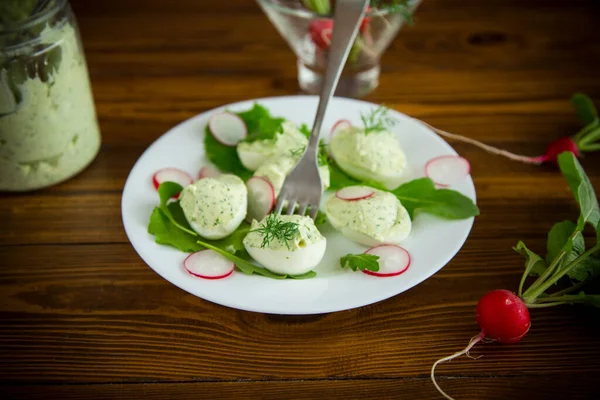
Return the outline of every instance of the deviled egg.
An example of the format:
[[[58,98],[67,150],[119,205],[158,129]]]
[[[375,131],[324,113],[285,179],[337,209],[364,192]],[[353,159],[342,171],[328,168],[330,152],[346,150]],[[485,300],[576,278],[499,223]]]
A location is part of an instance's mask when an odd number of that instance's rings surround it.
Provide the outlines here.
[[[255,171],[254,176],[259,176],[267,179],[272,184],[276,197],[278,196],[287,175],[289,174],[299,161],[301,154],[298,155],[281,156],[270,160],[263,164]],[[326,190],[330,184],[330,174],[328,165],[318,167],[320,177],[323,189]],[[293,154],[297,154],[299,152],[293,152]]]
[[[375,246],[381,244],[399,244],[409,236],[412,225],[410,217],[406,209],[397,198],[391,193],[366,186],[351,186],[339,190],[328,198],[325,205],[325,212],[331,225],[349,239],[367,246]]]
[[[245,183],[239,177],[229,174],[224,174],[217,177],[205,177],[185,187],[180,196],[180,204],[184,214],[191,227],[203,238],[214,240],[225,238],[237,229],[246,216],[247,206],[247,191]]]
[[[303,148],[307,145],[308,141],[305,135],[299,131],[295,123],[288,121],[282,122],[282,132],[276,134],[274,138],[270,139],[261,139],[250,142],[240,142],[237,146],[237,152],[243,166],[249,170],[254,171],[264,163],[275,157],[291,153],[294,149]]]
[[[367,132],[363,129],[355,126],[347,126],[337,130],[332,136],[329,144],[331,155],[342,170],[354,178],[361,180],[373,180],[382,184],[391,189],[396,187],[401,181],[406,168],[406,156],[395,133],[387,131]]]
[[[253,220],[250,231],[243,241],[246,250],[250,256],[271,271],[282,274],[299,275],[306,273],[318,265],[325,253],[326,247],[326,239],[318,230],[310,217],[297,215],[281,215],[269,214],[260,222]]]

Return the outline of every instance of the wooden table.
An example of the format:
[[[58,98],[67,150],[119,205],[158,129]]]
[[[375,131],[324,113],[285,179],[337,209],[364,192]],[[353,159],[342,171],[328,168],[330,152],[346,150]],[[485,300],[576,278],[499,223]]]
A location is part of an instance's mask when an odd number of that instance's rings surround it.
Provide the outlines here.
[[[516,290],[524,261],[511,249],[521,238],[533,249],[543,253],[546,234],[554,222],[576,218],[577,208],[563,179],[555,168],[524,165],[488,154],[467,144],[452,143],[471,163],[481,213],[464,248],[444,269],[410,291],[368,307],[318,316],[288,317],[237,311],[196,298],[165,281],[144,264],[127,240],[120,218],[121,191],[128,172],[145,148],[175,124],[214,107],[244,99],[297,93],[295,59],[254,1],[78,0],[72,3],[80,22],[103,136],[103,149],[93,165],[76,178],[51,189],[24,195],[3,195],[0,199],[0,373],[4,398],[55,399],[440,399],[427,375],[434,360],[463,348],[478,331],[473,309],[481,294],[496,287]],[[404,29],[384,56],[381,85],[367,100],[384,103],[436,126],[524,154],[538,154],[550,140],[580,128],[568,100],[575,91],[585,91],[600,103],[600,6],[595,0],[425,0],[418,12],[415,26]],[[477,346],[472,353],[478,360],[463,357],[438,368],[441,385],[457,399],[599,399],[600,346],[597,310],[578,306],[532,310],[532,330],[520,344],[509,346],[490,344]],[[600,153],[581,160],[600,193]]]

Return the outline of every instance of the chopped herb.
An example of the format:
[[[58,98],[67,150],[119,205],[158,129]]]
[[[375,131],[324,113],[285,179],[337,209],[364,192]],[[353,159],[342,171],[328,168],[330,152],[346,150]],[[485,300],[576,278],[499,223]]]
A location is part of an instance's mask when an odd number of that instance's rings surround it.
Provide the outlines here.
[[[361,271],[366,270],[378,272],[379,270],[379,261],[378,263],[379,256],[368,254],[348,254],[340,258],[340,264],[342,268],[349,268],[355,271],[359,270]]]
[[[373,110],[367,113],[361,113],[361,119],[364,126],[365,134],[369,134],[369,133],[386,131],[389,127],[393,126],[397,122],[394,118],[389,116],[389,109],[381,104],[380,106]]]
[[[274,214],[270,214],[262,225],[259,228],[254,230],[263,236],[263,240],[261,244],[261,248],[269,247],[270,243],[274,240],[277,240],[285,244],[289,251],[290,248],[288,242],[294,239],[294,238],[299,232],[299,224],[292,222],[285,222],[280,219]]]

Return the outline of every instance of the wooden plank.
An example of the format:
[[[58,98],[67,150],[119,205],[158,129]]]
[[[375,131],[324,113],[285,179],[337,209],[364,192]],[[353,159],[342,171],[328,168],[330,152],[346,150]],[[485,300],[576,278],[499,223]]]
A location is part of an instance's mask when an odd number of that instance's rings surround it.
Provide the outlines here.
[[[381,400],[413,399],[424,400],[437,400],[441,397],[427,378],[401,380],[388,379],[366,380],[338,380],[263,382],[225,382],[179,383],[175,384],[155,383],[96,385],[70,385],[14,386],[2,388],[11,400],[48,400],[52,399],[79,400],[117,398],[124,400],[139,399],[141,395],[147,400],[168,400],[176,398],[188,398],[212,400],[253,400],[257,399],[272,400],[311,400],[319,398],[346,400],[376,399]],[[440,379],[440,383],[446,391],[457,399],[466,400],[504,400],[559,399],[580,400],[596,400],[600,395],[600,391],[594,387],[594,377],[590,375],[563,375],[557,376],[525,376],[478,378]]]
[[[171,285],[145,266],[129,245],[0,247],[0,260],[7,261],[0,272],[0,374],[5,381],[17,383],[152,381],[157,380],[286,379],[424,377],[436,359],[460,350],[477,331],[474,315],[475,304],[482,294],[494,288],[516,289],[524,261],[511,249],[513,239],[504,239],[494,248],[495,241],[472,240],[459,256],[432,278],[402,294],[376,304],[342,312],[313,316],[282,316],[243,312],[204,301]],[[532,311],[532,330],[522,342],[513,346],[485,344],[476,347],[471,354],[482,358],[475,360],[465,357],[439,367],[439,375],[558,374],[567,369],[570,373],[590,373],[600,368],[600,348],[590,345],[595,339],[598,310],[581,307],[559,307]],[[544,240],[528,241],[533,249],[543,250]]]

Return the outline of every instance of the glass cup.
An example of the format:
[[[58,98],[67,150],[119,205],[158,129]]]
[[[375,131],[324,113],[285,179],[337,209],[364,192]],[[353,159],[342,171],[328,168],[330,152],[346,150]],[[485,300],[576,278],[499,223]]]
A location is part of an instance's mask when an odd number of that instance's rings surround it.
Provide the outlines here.
[[[299,86],[305,93],[318,94],[321,89],[331,36],[332,26],[332,17],[320,16],[304,8],[300,0],[257,0],[259,5],[298,58],[297,64]],[[372,92],[379,85],[380,63],[381,57],[406,21],[404,14],[387,9],[369,11],[364,19],[341,76],[335,95],[354,98],[363,97]],[[407,11],[412,14],[422,0],[408,1]]]
[[[50,186],[70,178],[81,171],[94,160],[99,150],[101,140],[87,68],[75,17],[67,0],[43,0],[37,1],[1,0],[0,13],[0,191],[28,191]]]

